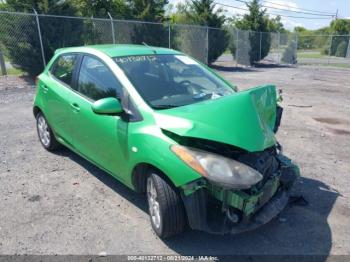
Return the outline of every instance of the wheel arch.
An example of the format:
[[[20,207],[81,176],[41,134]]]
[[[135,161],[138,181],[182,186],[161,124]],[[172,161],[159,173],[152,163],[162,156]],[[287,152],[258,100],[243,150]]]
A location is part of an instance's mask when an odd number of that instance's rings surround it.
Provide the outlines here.
[[[152,170],[154,171],[160,176],[168,182],[174,189],[178,190],[174,183],[173,182],[166,173],[157,167],[152,164],[144,162],[135,165],[132,171],[132,186],[134,187],[135,191],[141,193],[145,193],[146,191],[147,177]]]
[[[42,112],[42,110],[40,109],[41,108],[36,105],[34,106],[33,107],[33,113],[34,117],[36,117],[38,113]]]

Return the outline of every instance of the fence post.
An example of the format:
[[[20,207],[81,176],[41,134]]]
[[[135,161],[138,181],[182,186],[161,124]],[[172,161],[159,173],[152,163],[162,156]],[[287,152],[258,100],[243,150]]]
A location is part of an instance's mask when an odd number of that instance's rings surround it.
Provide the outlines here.
[[[298,62],[298,42],[299,40],[298,35],[296,32],[295,37],[296,38],[295,41],[296,41],[295,48],[295,63],[297,66]]]
[[[278,40],[277,51],[278,49],[277,55],[278,53],[278,58],[277,61],[278,59],[277,63],[280,64],[280,32],[278,32]]]
[[[115,44],[115,35],[114,24],[113,19],[110,13],[108,11],[107,13],[110,19],[111,25],[112,34],[113,40],[113,44]]]
[[[38,34],[39,38],[41,51],[42,59],[44,67],[46,67],[46,62],[44,50],[43,45],[41,31],[40,27],[39,18],[37,11],[33,8],[33,9],[36,19]]]
[[[171,47],[171,26],[169,21],[168,23],[168,44],[169,50]]]
[[[262,50],[262,32],[260,32],[260,42],[259,49],[260,47],[259,52],[259,59],[260,57],[259,61],[263,60],[262,59],[262,52],[261,54]]]
[[[238,48],[239,42],[239,29],[236,28],[235,31],[236,29],[236,50],[235,54],[236,60],[236,67],[238,67],[238,50],[239,46]]]
[[[330,60],[332,47],[333,38],[333,34],[331,34],[330,37],[330,44],[329,49],[328,60],[328,64],[330,64]]]
[[[348,45],[347,49],[346,58],[350,58],[350,34],[348,37]]]
[[[206,36],[207,39],[206,44],[207,44],[206,47],[207,51],[206,49],[207,53],[206,51],[207,54],[206,61],[207,66],[209,63],[209,28],[207,25],[206,29],[207,27]]]
[[[7,73],[6,69],[4,56],[1,50],[0,51],[0,64],[2,75],[7,75]]]

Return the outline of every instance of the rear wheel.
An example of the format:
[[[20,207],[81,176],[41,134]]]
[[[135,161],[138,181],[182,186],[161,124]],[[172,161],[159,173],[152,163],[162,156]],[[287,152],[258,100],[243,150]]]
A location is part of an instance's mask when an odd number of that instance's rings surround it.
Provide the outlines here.
[[[166,238],[180,233],[184,230],[185,224],[185,213],[183,204],[180,196],[171,185],[160,176],[153,171],[147,178],[147,197],[149,209],[149,213],[152,226],[153,229],[158,236],[162,238]]]
[[[60,145],[57,141],[52,131],[52,130],[47,122],[46,118],[44,116],[40,111],[36,116],[36,123],[38,136],[41,143],[44,148],[49,151],[53,151],[59,148],[61,146]]]

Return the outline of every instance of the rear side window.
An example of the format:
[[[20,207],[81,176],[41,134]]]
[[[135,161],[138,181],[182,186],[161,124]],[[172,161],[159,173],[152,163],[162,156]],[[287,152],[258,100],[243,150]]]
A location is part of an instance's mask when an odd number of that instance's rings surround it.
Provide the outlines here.
[[[77,55],[73,54],[64,54],[57,58],[56,62],[55,63],[52,68],[51,73],[59,80],[69,85],[71,85],[72,77],[74,68],[76,61]]]
[[[78,90],[80,93],[93,100],[96,100],[108,97],[120,97],[122,90],[122,86],[108,67],[97,59],[89,56],[84,56],[81,66],[78,81]]]

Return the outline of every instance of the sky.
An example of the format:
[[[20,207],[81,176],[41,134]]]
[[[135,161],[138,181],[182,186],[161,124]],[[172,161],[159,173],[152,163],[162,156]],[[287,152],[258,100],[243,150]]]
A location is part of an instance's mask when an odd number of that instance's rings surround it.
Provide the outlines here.
[[[281,9],[293,10],[311,13],[315,11],[326,12],[321,15],[314,15],[299,13],[285,11],[269,8],[267,8],[267,13],[280,14],[280,15],[300,17],[325,18],[327,19],[309,19],[289,17],[282,17],[282,22],[287,29],[291,30],[298,26],[302,26],[308,29],[312,29],[312,30],[328,26],[332,19],[327,13],[335,14],[338,8],[338,14],[340,18],[350,18],[350,0],[266,0],[261,2],[264,5]],[[233,0],[216,0],[215,2],[233,6],[242,8],[246,8],[245,4],[239,1]],[[229,16],[240,14],[241,15],[246,13],[247,11],[221,6],[226,11],[226,15]],[[187,1],[185,0],[170,0],[171,5]],[[312,11],[299,10],[303,9],[314,10]],[[275,15],[271,15],[273,18]]]

